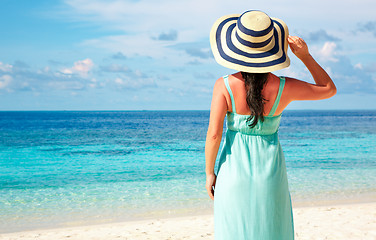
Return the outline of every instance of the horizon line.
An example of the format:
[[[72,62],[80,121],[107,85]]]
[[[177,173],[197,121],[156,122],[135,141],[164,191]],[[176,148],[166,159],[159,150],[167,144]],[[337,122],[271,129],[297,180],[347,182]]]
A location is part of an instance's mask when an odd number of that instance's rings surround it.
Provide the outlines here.
[[[17,112],[15,111],[24,112],[29,112],[27,111],[34,112],[53,111],[80,111],[129,111],[139,112],[142,111],[210,111],[210,109],[203,110],[197,109],[158,109],[154,110],[150,109],[132,110],[122,109],[124,110],[105,110],[101,109],[95,110],[81,110],[83,109],[73,110],[66,109],[62,110],[0,110],[0,112]],[[353,111],[376,110],[376,108],[371,109],[371,108],[367,109],[286,109],[283,111]]]

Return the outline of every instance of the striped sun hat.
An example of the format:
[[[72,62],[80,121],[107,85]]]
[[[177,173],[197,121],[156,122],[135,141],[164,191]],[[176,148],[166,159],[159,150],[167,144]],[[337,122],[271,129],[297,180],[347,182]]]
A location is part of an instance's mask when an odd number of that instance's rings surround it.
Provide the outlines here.
[[[282,20],[270,17],[263,12],[250,10],[241,14],[227,15],[220,18],[215,22],[211,30],[210,37],[211,48],[216,61],[223,66],[240,71],[255,73],[271,72],[290,66],[290,60],[287,54],[288,45],[287,38],[289,34],[287,26]]]

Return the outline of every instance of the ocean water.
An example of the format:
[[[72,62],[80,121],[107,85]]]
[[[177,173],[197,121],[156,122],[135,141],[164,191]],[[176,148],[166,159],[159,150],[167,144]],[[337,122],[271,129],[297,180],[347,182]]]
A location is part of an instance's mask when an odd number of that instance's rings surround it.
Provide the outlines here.
[[[41,228],[79,225],[212,212],[212,202],[205,191],[205,169],[204,146],[210,111],[13,111],[7,112],[0,112],[0,233]],[[294,205],[303,205],[334,201],[376,201],[376,110],[350,111],[287,111],[283,113],[279,132],[279,136],[286,160],[290,191]]]

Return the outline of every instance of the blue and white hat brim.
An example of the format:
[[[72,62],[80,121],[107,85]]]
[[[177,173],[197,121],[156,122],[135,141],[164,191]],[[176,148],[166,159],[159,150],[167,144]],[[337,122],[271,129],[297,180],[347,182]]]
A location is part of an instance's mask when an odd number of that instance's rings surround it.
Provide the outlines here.
[[[210,39],[211,48],[216,61],[223,66],[228,68],[246,72],[259,73],[270,72],[285,68],[290,65],[290,60],[287,55],[288,45],[287,38],[289,34],[287,26],[282,20],[274,18],[270,18],[272,21],[273,32],[273,37],[269,39],[265,37],[266,41],[258,43],[254,47],[249,43],[245,43],[235,30],[238,19],[241,15],[237,14],[232,15],[227,15],[220,18],[215,22],[211,30]]]

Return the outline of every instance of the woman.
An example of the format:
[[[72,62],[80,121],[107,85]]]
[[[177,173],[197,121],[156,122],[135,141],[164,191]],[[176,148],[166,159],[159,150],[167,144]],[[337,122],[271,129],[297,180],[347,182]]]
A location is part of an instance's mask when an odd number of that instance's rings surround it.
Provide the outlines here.
[[[328,75],[311,56],[303,39],[289,35],[287,26],[282,20],[271,18],[261,11],[248,11],[242,14],[224,16],[216,21],[211,31],[210,40],[213,53],[217,62],[226,67],[239,71],[233,74],[219,78],[214,85],[209,124],[205,146],[206,168],[206,188],[210,197],[214,202],[214,214],[215,240],[234,240],[253,239],[261,240],[294,239],[294,224],[284,156],[278,137],[278,130],[282,112],[290,102],[300,100],[316,100],[329,98],[336,94],[336,86]],[[290,61],[287,55],[288,45],[292,51],[305,65],[311,73],[316,83],[312,84],[289,77],[278,77],[270,72],[290,66]],[[218,170],[214,173],[214,166],[221,140],[224,120],[227,114],[227,128],[225,140],[219,159]]]

